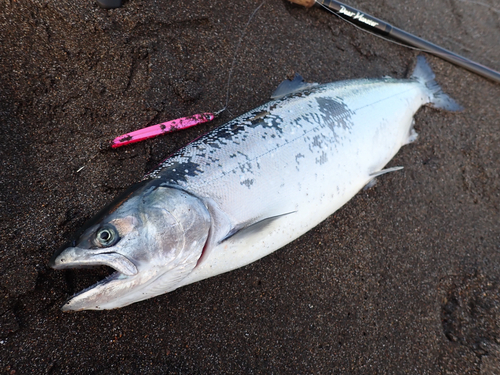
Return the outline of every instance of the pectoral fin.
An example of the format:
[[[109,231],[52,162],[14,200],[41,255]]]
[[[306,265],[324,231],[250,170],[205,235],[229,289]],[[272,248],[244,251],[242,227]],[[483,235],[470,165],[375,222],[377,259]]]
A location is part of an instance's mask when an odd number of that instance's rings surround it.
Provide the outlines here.
[[[235,239],[236,237],[240,237],[251,236],[266,229],[270,225],[275,221],[280,218],[296,212],[297,211],[293,211],[287,213],[265,218],[255,221],[251,221],[238,225],[231,230],[219,243],[222,243],[230,238]]]

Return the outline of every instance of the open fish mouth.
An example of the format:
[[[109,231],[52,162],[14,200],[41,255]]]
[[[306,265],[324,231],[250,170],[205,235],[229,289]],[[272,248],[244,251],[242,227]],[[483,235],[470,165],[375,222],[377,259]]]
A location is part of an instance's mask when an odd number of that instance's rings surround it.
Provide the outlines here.
[[[108,272],[112,272],[112,273],[88,287],[77,292],[67,299],[61,309],[63,312],[72,311],[78,311],[86,309],[92,309],[99,310],[102,303],[102,296],[105,295],[109,288],[113,289],[113,285],[121,280],[129,278],[128,277],[117,271],[111,269],[107,266]]]
[[[92,270],[88,269],[80,269],[80,268],[72,270],[70,277],[71,289],[76,292],[71,295],[66,301],[66,303],[72,299],[95,288],[109,283],[121,277],[124,277],[122,273],[111,267],[107,266],[91,266]]]
[[[113,284],[119,281],[123,281],[135,276],[139,273],[137,266],[131,260],[125,256],[116,252],[106,252],[101,249],[86,249],[75,247],[70,247],[58,254],[54,255],[50,262],[51,267],[58,270],[64,269],[81,268],[86,268],[100,266],[106,266],[96,272],[103,276],[102,270],[107,275],[102,279],[94,283],[90,286],[76,293],[67,300],[62,309],[63,311],[83,309],[87,307],[88,300],[92,300],[92,306],[97,309],[99,304],[93,304],[100,300],[99,296],[113,288]]]
[[[65,302],[66,304],[73,299],[81,295],[99,287],[103,287],[107,284],[111,283],[116,280],[126,277],[120,272],[111,267],[105,266],[97,266],[98,269],[93,270],[83,269],[74,270],[71,275],[73,287],[72,290],[76,292],[69,297]]]

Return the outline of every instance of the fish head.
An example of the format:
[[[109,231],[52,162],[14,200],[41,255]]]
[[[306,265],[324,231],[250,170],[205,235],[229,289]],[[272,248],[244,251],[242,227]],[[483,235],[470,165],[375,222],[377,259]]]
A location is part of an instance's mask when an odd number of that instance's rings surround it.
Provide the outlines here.
[[[206,207],[200,199],[182,190],[152,183],[143,185],[108,207],[89,223],[77,240],[70,246],[56,252],[50,262],[50,266],[55,269],[79,268],[91,266],[105,265],[114,268],[115,272],[103,280],[73,296],[62,306],[63,311],[91,309],[95,310],[119,308],[176,289],[177,285],[195,268],[205,246],[210,228],[210,215]]]

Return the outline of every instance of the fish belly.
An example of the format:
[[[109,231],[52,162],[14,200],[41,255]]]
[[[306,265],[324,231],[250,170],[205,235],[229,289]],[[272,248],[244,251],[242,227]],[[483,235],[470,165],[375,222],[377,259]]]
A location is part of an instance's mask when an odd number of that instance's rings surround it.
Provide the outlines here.
[[[268,103],[226,124],[191,144],[166,161],[159,175],[206,201],[217,219],[204,255],[194,270],[179,286],[187,284],[241,267],[265,256],[289,243],[321,222],[343,205],[371,180],[370,174],[381,170],[408,140],[413,116],[420,106],[428,102],[428,98],[418,82],[411,80],[382,79],[341,82],[320,86],[310,91],[298,93],[286,98]],[[275,217],[261,229],[226,238],[231,228]],[[184,168],[182,178],[177,175]]]

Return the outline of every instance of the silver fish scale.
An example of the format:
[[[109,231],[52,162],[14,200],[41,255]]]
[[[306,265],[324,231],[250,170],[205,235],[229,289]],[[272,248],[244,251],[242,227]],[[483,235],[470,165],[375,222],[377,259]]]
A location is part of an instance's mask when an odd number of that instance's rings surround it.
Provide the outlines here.
[[[201,198],[211,199],[229,216],[235,225],[250,217],[256,219],[296,211],[305,204],[303,195],[318,198],[318,190],[325,191],[324,184],[332,185],[331,193],[344,194],[345,186],[337,186],[337,181],[329,175],[339,167],[338,160],[339,148],[344,149],[351,141],[352,116],[356,113],[346,105],[344,98],[360,96],[360,87],[387,85],[387,79],[377,80],[361,80],[333,83],[314,87],[265,104],[233,120],[205,135],[175,153],[146,178],[159,178],[167,185],[176,186]]]
[[[145,178],[161,178],[168,184],[179,185],[190,190],[200,188],[228,175],[241,173],[250,174],[261,168],[260,159],[270,154],[275,155],[286,145],[302,141],[293,157],[297,162],[296,168],[298,169],[300,158],[304,158],[304,151],[300,151],[307,143],[307,149],[312,153],[324,148],[325,144],[339,140],[335,128],[349,129],[352,112],[347,107],[339,96],[334,98],[320,95],[331,88],[332,84],[319,86],[313,89],[297,93],[285,98],[266,103],[217,128],[175,153],[161,164],[156,170],[148,174]],[[240,184],[250,187],[252,183],[252,178],[242,180]]]
[[[235,225],[250,217],[257,219],[294,211],[298,209],[300,202],[296,200],[297,192],[308,187],[303,180],[320,179],[319,173],[314,173],[315,169],[324,168],[324,164],[332,160],[338,143],[342,141],[350,131],[352,113],[338,96],[329,96],[332,90],[332,83],[295,94],[263,105],[231,121],[207,134],[180,150],[164,161],[158,169],[150,174],[147,178],[160,178],[168,185],[177,186],[201,198],[209,198],[223,210]],[[341,83],[335,83],[333,86],[342,87]],[[321,173],[329,173],[326,169]]]

